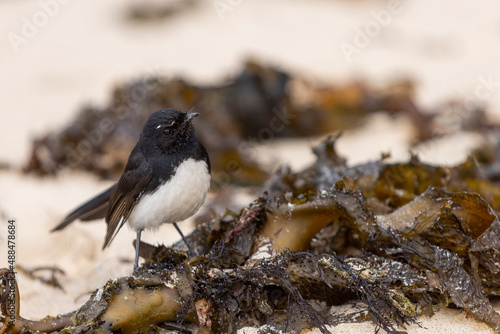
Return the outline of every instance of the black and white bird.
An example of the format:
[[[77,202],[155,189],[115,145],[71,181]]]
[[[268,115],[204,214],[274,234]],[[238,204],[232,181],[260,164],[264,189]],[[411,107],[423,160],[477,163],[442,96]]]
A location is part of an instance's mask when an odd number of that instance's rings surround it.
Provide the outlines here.
[[[58,225],[52,231],[61,230],[77,219],[87,221],[104,218],[107,224],[107,232],[104,243],[103,249],[108,246],[123,225],[127,222],[137,233],[134,272],[138,265],[140,239],[142,230],[154,230],[167,223],[173,224],[190,250],[191,248],[177,224],[195,214],[204,201],[210,186],[210,163],[207,151],[197,138],[191,122],[199,113],[186,113],[173,109],[163,109],[153,113],[147,120],[136,145],[130,155],[124,171],[118,182],[106,190],[75,209]]]

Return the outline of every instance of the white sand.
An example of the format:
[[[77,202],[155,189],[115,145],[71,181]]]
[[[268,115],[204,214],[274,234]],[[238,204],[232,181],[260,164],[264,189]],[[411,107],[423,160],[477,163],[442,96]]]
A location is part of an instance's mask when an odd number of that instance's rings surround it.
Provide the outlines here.
[[[443,334],[490,334],[494,332],[486,325],[472,320],[465,312],[451,309],[443,309],[431,317],[422,316],[418,319],[419,323],[406,326],[407,333],[414,334],[432,334],[436,333]],[[363,323],[345,324],[341,324],[337,326],[328,328],[332,334],[347,334],[374,333],[376,328],[373,324],[365,322]],[[239,331],[238,334],[258,334],[258,329],[248,328]],[[303,331],[302,334],[321,334],[321,330],[317,329]],[[379,333],[385,333],[383,330]]]
[[[124,9],[132,0],[88,1],[71,1],[60,5],[56,14],[15,52],[9,40],[10,33],[21,34],[25,18],[30,21],[43,10],[39,1],[0,1],[0,93],[0,161],[18,167],[26,160],[31,138],[45,131],[58,128],[72,118],[80,106],[88,102],[102,104],[108,100],[111,87],[121,80],[139,77],[145,73],[187,77],[198,82],[217,82],[238,71],[243,57],[254,56],[309,78],[314,82],[340,83],[361,78],[381,86],[395,78],[408,76],[417,82],[417,103],[428,109],[452,98],[464,98],[489,105],[493,114],[498,115],[500,108],[500,70],[499,66],[500,6],[499,1],[478,1],[458,4],[453,0],[404,2],[399,13],[393,16],[348,63],[340,49],[342,43],[354,44],[357,28],[364,29],[375,21],[371,13],[387,9],[387,1],[355,1],[243,0],[221,18],[213,7],[213,1],[203,1],[194,9],[160,23],[133,25],[122,20]],[[18,276],[22,297],[22,315],[32,318],[71,311],[83,303],[87,297],[76,297],[103,284],[106,280],[129,273],[132,259],[134,234],[126,229],[120,232],[110,248],[101,253],[105,224],[77,224],[58,234],[49,234],[48,230],[76,204],[103,189],[109,184],[82,173],[68,172],[55,178],[40,179],[20,174],[15,171],[0,171],[0,250],[0,266],[6,263],[5,234],[8,217],[18,221],[17,262],[25,266],[56,265],[68,273],[60,280],[67,293],[51,289],[23,276]],[[348,155],[350,164],[378,158],[378,152],[390,151],[395,159],[407,158],[410,137],[405,119],[390,120],[376,115],[365,129],[346,133],[339,141],[339,153]],[[444,310],[431,319],[420,319],[427,331],[411,326],[409,333],[492,333],[487,327],[455,310]],[[460,134],[445,143],[436,141],[419,149],[425,160],[449,164],[458,163],[478,141],[474,135]],[[290,154],[286,143],[276,143],[278,161],[288,161],[297,167],[306,165],[313,158],[307,147],[312,140],[301,145],[302,149]],[[174,229],[166,225],[157,235],[145,234],[145,241],[169,243],[177,238]],[[334,333],[373,332],[373,325],[365,324],[336,326]],[[379,140],[366,142],[365,131],[378,136]],[[182,224],[182,228],[188,230],[190,224]]]
[[[393,15],[389,23],[348,63],[340,48],[343,43],[354,45],[357,31],[375,22],[370,13],[388,9],[383,1],[355,1],[243,0],[221,20],[211,0],[203,1],[194,9],[164,22],[139,26],[125,22],[122,18],[125,6],[135,1],[112,0],[104,2],[72,1],[60,7],[58,13],[25,44],[18,45],[19,53],[15,52],[8,38],[9,33],[21,34],[25,18],[30,19],[42,10],[38,1],[11,1],[0,1],[1,34],[6,38],[0,39],[0,82],[2,118],[0,136],[0,160],[18,163],[24,161],[30,138],[41,131],[58,127],[70,119],[79,106],[85,103],[104,103],[109,97],[110,86],[121,80],[147,74],[181,75],[202,82],[218,81],[237,71],[243,57],[254,56],[320,82],[343,82],[357,78],[366,78],[374,84],[381,85],[394,78],[409,76],[417,81],[417,97],[420,105],[431,108],[448,99],[458,97],[474,98],[477,89],[481,100],[500,113],[500,87],[494,86],[490,92],[481,87],[481,78],[491,77],[494,82],[500,81],[498,38],[500,34],[500,2],[482,0],[458,5],[452,0],[439,1],[425,0],[404,3],[399,14]]]

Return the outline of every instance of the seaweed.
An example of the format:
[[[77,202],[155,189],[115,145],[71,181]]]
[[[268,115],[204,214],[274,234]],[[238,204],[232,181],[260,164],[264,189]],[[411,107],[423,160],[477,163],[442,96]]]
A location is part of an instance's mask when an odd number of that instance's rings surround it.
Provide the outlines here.
[[[20,294],[15,277],[15,272],[7,269],[0,269],[0,300],[1,320],[3,325],[0,329],[0,333],[20,333],[28,330],[32,332],[51,332],[60,330],[71,325],[70,319],[66,317],[56,318],[48,317],[41,321],[34,321],[23,318],[20,314]]]
[[[66,167],[90,171],[103,178],[113,179],[119,176],[142,127],[149,114],[166,106],[185,111],[195,108],[203,117],[194,122],[203,122],[203,126],[196,126],[198,136],[210,152],[213,172],[213,186],[220,187],[230,183],[245,185],[260,185],[269,178],[270,173],[255,162],[255,147],[277,138],[315,136],[333,131],[351,129],[364,123],[367,114],[383,110],[392,114],[405,113],[412,118],[423,138],[427,138],[431,119],[416,108],[413,102],[412,84],[408,82],[392,85],[384,89],[374,89],[363,83],[355,83],[344,86],[315,86],[298,76],[294,76],[279,68],[265,65],[249,60],[239,73],[219,85],[204,86],[191,83],[179,78],[169,78],[152,73],[136,80],[119,84],[110,95],[110,101],[105,107],[84,106],[68,126],[37,136],[33,141],[30,156],[24,167],[24,171],[44,175],[54,174]]]
[[[337,323],[370,320],[387,333],[404,333],[407,325],[416,323],[420,314],[432,315],[437,309],[453,305],[464,310],[500,334],[500,316],[493,308],[488,297],[500,295],[500,223],[497,215],[499,186],[484,177],[481,166],[469,160],[455,167],[443,167],[424,164],[415,155],[406,163],[387,163],[384,159],[351,167],[335,151],[335,137],[329,137],[313,150],[318,158],[312,165],[297,173],[283,167],[267,180],[260,197],[239,212],[228,211],[203,223],[188,237],[199,255],[190,257],[182,250],[182,242],[172,247],[143,245],[141,255],[146,261],[133,276],[119,278],[98,289],[79,310],[59,318],[66,326],[59,332],[147,332],[171,329],[186,332],[234,333],[244,327],[259,327],[266,332],[299,332],[313,327],[327,334]],[[335,306],[355,302],[357,308],[347,313],[335,313]],[[19,332],[19,327],[4,327],[11,333]],[[27,324],[26,330],[38,330],[36,326]],[[8,305],[2,298],[2,313]]]

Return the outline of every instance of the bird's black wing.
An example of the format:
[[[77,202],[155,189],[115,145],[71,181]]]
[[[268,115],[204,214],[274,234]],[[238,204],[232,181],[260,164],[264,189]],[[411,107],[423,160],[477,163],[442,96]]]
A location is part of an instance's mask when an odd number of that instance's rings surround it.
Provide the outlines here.
[[[136,203],[144,191],[152,176],[152,169],[148,161],[140,150],[139,146],[136,146],[130,156],[127,165],[112,194],[109,203],[109,208],[106,215],[106,221],[108,225],[107,232],[103,248],[108,246],[130,215]]]
[[[66,216],[62,222],[50,231],[52,232],[60,230],[64,228],[75,220],[79,219],[83,221],[88,221],[103,218],[105,217],[108,210],[109,200],[117,184],[115,184],[100,194],[91,199],[77,208]]]

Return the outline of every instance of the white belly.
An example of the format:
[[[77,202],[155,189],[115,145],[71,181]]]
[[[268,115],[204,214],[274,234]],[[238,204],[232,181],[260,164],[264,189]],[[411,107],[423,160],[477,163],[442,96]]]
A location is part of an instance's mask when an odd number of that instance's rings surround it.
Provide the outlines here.
[[[129,216],[128,221],[129,226],[135,230],[144,229],[158,229],[162,224],[179,222],[186,219],[196,213],[204,201],[210,186],[210,176],[206,162],[189,159],[179,165],[176,170],[175,175],[167,182],[158,188],[155,192],[142,196]]]

